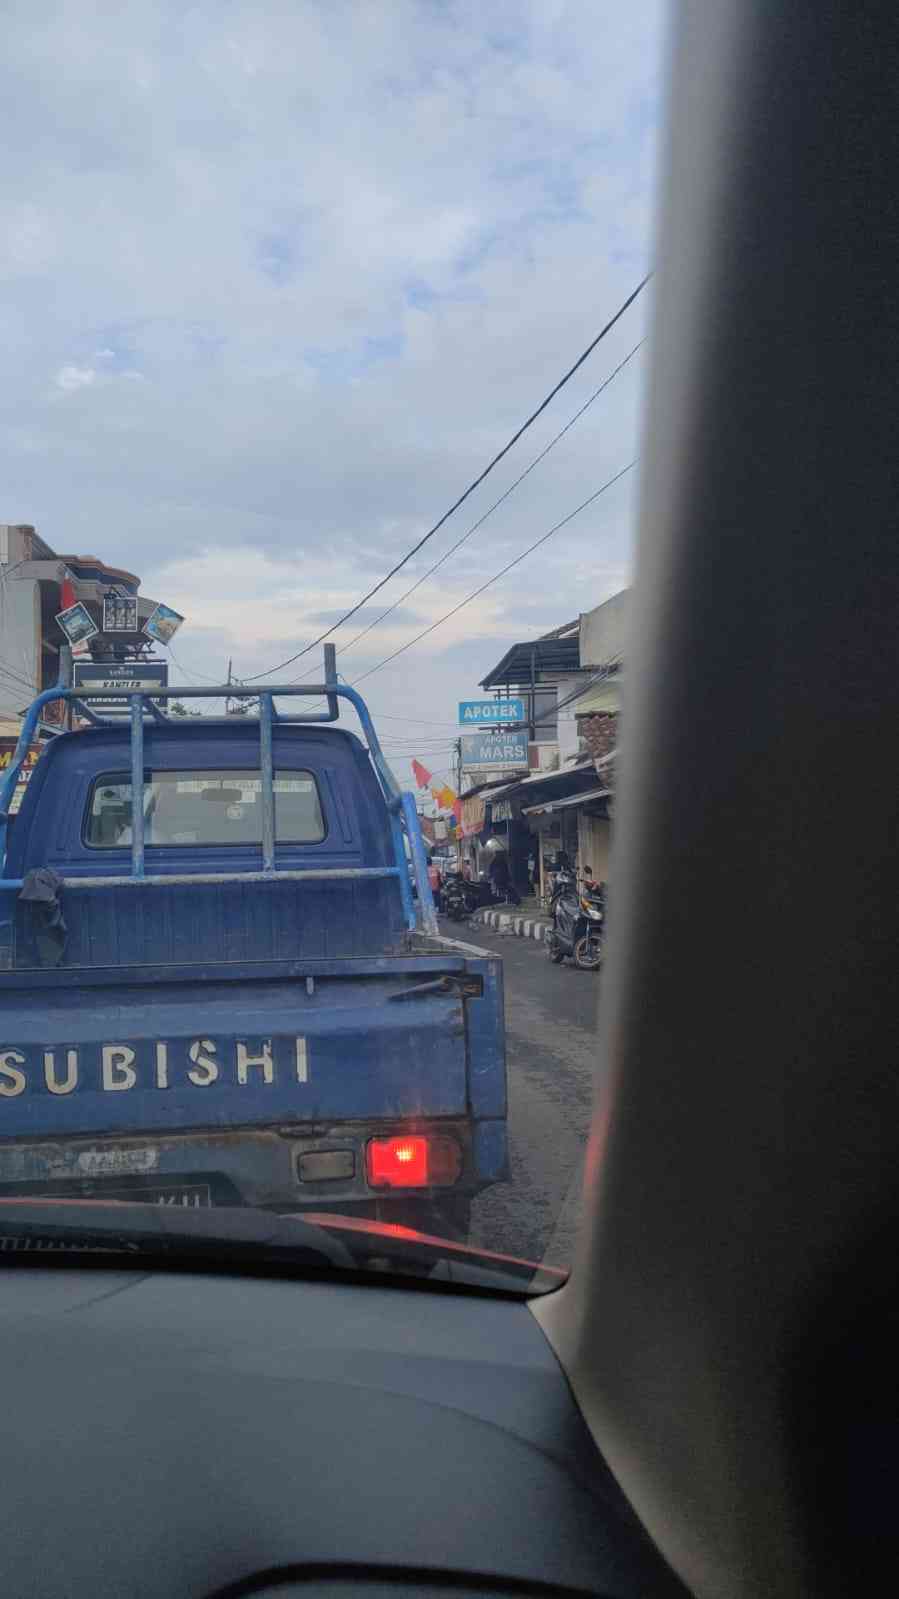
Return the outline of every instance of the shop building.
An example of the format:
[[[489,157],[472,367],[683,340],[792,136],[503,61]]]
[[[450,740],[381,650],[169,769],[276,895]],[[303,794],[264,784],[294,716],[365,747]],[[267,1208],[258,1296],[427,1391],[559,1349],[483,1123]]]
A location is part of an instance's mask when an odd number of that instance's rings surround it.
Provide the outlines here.
[[[140,579],[134,574],[93,557],[56,553],[29,524],[0,524],[0,776],[11,764],[25,711],[37,694],[59,682],[62,648],[73,639],[63,631],[57,618],[77,607],[84,638],[76,646],[75,672],[85,681],[113,678],[125,687],[150,686],[135,678],[135,670],[151,674],[153,682],[165,687],[168,669],[164,661],[151,662],[151,641],[142,630],[158,606],[156,601],[139,593]],[[15,813],[46,739],[70,724],[69,712],[59,701],[45,708],[37,737],[26,757],[11,807]]]
[[[520,892],[528,892],[528,859],[538,857],[540,890],[544,892],[559,855],[566,855],[578,870],[602,881],[608,880],[616,746],[630,595],[627,589],[577,619],[537,639],[514,644],[480,684],[504,699],[523,698],[527,706],[529,771],[464,773],[470,780],[462,795],[462,833],[474,870],[491,840],[508,848],[511,874]]]

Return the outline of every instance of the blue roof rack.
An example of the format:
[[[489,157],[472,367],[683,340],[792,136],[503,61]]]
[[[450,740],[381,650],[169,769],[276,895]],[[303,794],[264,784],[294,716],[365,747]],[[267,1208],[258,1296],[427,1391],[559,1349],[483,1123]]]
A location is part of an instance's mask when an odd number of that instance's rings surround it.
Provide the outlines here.
[[[394,866],[324,870],[297,876],[397,876],[407,925],[412,930],[417,924],[409,868],[418,894],[422,928],[433,935],[437,932],[436,914],[428,876],[424,844],[413,794],[401,791],[384,757],[367,705],[360,694],[338,680],[334,645],[324,645],[324,682],[312,684],[264,684],[253,688],[252,697],[258,701],[262,814],[262,876],[276,873],[272,738],[273,724],[329,724],[339,720],[341,699],[352,705],[360,721],[374,769],[388,809],[394,853]],[[121,726],[121,718],[104,717],[96,708],[96,701],[129,699],[130,755],[132,794],[143,793],[145,717],[170,725],[173,721],[158,702],[183,698],[220,698],[234,695],[234,685],[123,690],[120,686],[109,690],[91,689],[88,704],[80,691],[67,685],[71,677],[71,653],[63,647],[60,683],[38,695],[27,710],[12,762],[0,786],[0,889],[22,885],[4,877],[9,811],[18,776],[47,704],[57,701],[71,704],[93,726]],[[153,886],[157,881],[171,883],[171,878],[147,877],[145,872],[143,807],[132,805],[131,881]],[[325,698],[327,710],[287,715],[277,709],[275,699]],[[410,860],[405,857],[408,840]],[[91,880],[79,879],[81,887]]]

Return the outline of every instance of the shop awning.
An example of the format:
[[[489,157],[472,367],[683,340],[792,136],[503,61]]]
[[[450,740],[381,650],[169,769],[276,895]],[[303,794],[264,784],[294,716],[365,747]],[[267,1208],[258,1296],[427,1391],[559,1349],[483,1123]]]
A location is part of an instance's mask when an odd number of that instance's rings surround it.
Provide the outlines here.
[[[581,793],[556,799],[550,799],[538,804],[522,807],[522,814],[526,815],[550,813],[560,809],[584,804],[608,797],[611,792],[607,787],[591,789]]]
[[[571,780],[573,776],[592,775],[592,763],[588,757],[583,757],[575,764],[562,767],[552,771],[537,771],[525,778],[518,779],[491,790],[486,798],[497,798],[501,795],[510,795],[537,785],[549,785],[554,787]]]
[[[528,814],[523,802],[538,792],[569,792],[579,781],[588,780],[595,776],[593,763],[587,757],[575,764],[549,772],[536,772],[527,777],[484,792],[483,798],[490,803],[492,820],[498,822],[513,818],[512,803],[522,803],[522,814]],[[535,805],[529,809],[544,809]]]
[[[620,711],[621,695],[621,679],[617,678],[597,684],[591,689],[578,696],[572,703],[572,708],[576,717],[591,715],[599,713],[616,713]]]

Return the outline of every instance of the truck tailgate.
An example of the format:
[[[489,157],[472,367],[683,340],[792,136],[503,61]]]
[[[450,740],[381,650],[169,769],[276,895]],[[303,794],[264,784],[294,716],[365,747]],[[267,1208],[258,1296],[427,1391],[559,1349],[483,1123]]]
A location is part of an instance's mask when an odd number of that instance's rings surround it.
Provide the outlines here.
[[[73,986],[6,989],[0,999],[0,1138],[141,1132],[367,1118],[405,1118],[464,1115],[468,1097],[464,1004],[457,982],[443,991],[433,972],[391,974],[389,957],[378,975],[214,977],[208,969],[194,981],[184,968],[174,977],[130,982],[120,971],[111,982]]]

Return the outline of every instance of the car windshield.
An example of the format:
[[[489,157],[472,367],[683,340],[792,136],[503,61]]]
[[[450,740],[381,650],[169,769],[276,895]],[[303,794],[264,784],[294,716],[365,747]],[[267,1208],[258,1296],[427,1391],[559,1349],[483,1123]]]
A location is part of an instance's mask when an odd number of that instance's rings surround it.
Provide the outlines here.
[[[264,1247],[332,1269],[413,1270],[537,1292],[557,1282],[575,1252],[606,964],[614,942],[614,849],[622,691],[642,645],[631,606],[632,550],[653,285],[653,197],[663,64],[664,4],[460,5],[161,4],[114,8],[12,8],[4,27],[4,463],[0,532],[0,1209],[10,1247],[172,1246],[181,1216],[184,1247],[239,1261]]]

